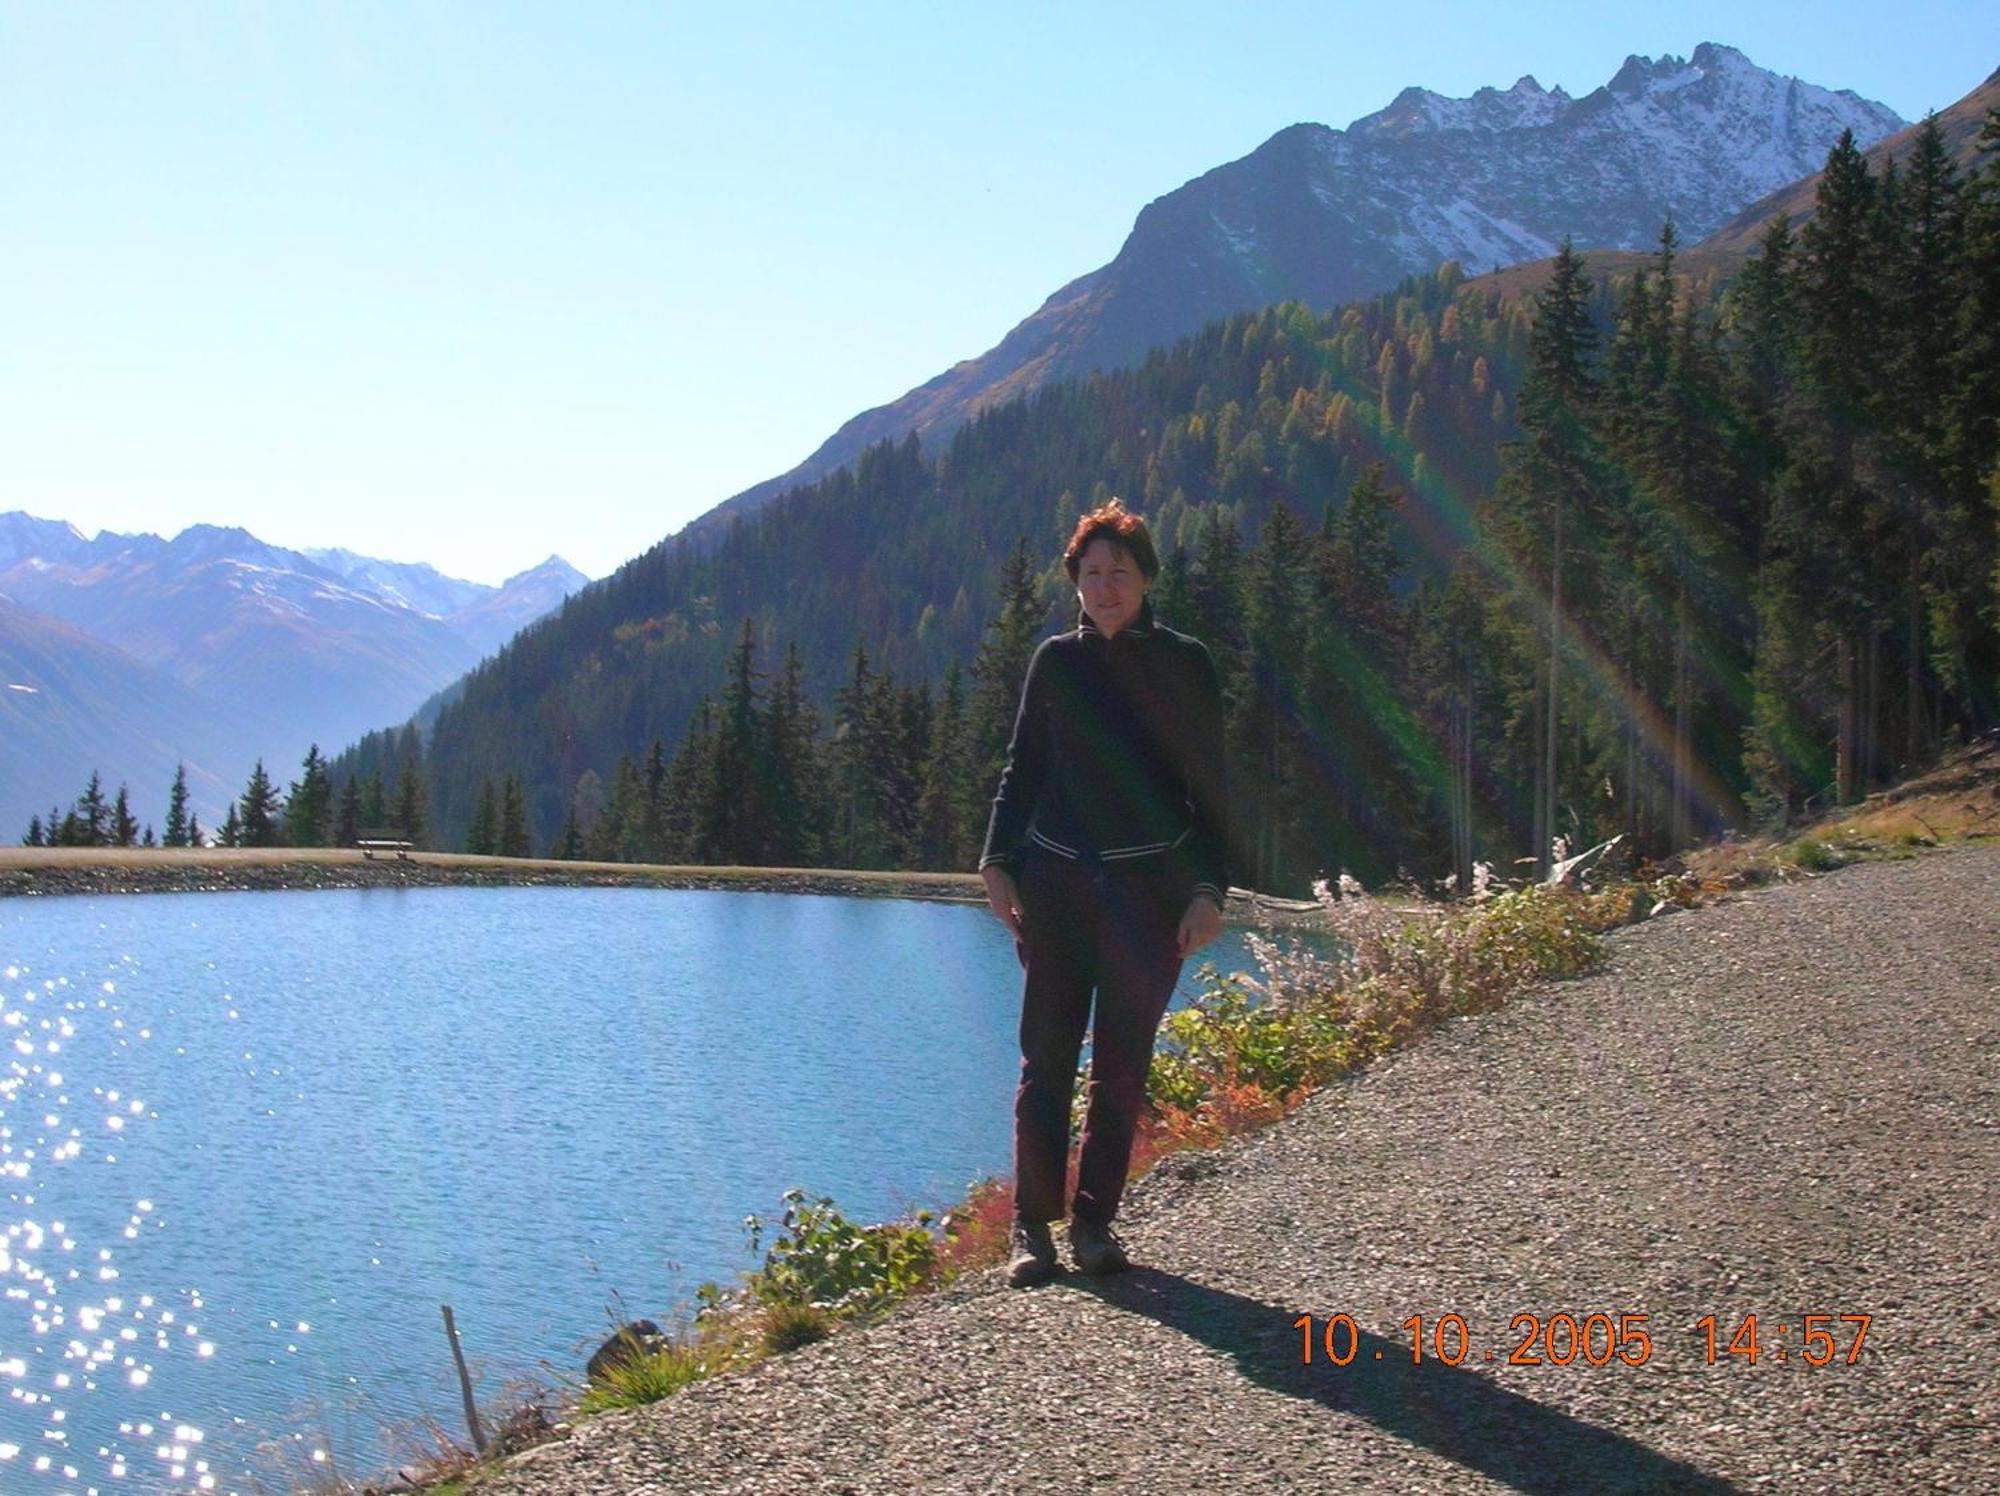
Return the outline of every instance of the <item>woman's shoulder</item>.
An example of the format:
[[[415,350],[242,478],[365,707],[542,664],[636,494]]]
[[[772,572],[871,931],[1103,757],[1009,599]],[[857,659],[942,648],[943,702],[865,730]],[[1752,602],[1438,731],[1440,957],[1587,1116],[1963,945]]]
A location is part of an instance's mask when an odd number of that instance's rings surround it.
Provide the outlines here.
[[[1206,644],[1193,635],[1156,622],[1154,631],[1162,647],[1191,659],[1210,658],[1210,652]]]

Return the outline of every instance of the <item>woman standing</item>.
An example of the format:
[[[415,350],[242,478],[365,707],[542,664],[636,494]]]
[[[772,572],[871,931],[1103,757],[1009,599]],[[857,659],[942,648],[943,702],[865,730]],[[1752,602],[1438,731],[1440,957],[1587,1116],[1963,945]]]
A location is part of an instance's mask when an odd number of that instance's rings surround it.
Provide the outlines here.
[[[1079,591],[1078,627],[1042,642],[1030,662],[980,864],[990,906],[1014,934],[1026,975],[1020,1033],[1023,1059],[1015,1107],[1015,1212],[1009,1280],[1015,1287],[1045,1281],[1057,1271],[1050,1222],[1062,1216],[1072,1092],[1085,1027],[1091,1025],[1092,1057],[1078,1179],[1068,1233],[1076,1265],[1086,1273],[1116,1272],[1129,1264],[1111,1226],[1122,1193],[1157,1029],[1187,956],[1220,934],[1228,832],[1219,681],[1204,644],[1155,622],[1147,594],[1159,571],[1157,554],[1143,521],[1115,500],[1081,518],[1064,552],[1064,567]]]

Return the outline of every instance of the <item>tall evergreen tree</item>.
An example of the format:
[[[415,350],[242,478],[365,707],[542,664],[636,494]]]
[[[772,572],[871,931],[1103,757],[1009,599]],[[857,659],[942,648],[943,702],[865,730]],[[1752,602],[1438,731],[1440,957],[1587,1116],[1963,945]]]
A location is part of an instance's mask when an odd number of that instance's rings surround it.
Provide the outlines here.
[[[531,855],[530,837],[527,825],[524,791],[518,775],[510,772],[503,782],[497,843],[497,853],[504,857],[525,858]]]
[[[291,784],[286,803],[284,833],[290,846],[317,847],[326,845],[333,829],[333,789],[328,765],[315,743],[311,745],[302,765],[302,779]]]
[[[359,841],[363,822],[361,789],[357,777],[351,774],[341,784],[335,823],[335,845],[351,848]]]
[[[115,801],[110,821],[110,833],[112,844],[121,847],[130,847],[136,844],[139,828],[139,824],[130,807],[129,792],[127,785],[121,782]]]
[[[239,839],[229,844],[251,847],[271,847],[280,844],[280,830],[283,807],[276,789],[259,757],[239,803]]]
[[[1564,624],[1589,613],[1589,563],[1601,527],[1604,484],[1593,429],[1599,390],[1595,368],[1596,332],[1590,309],[1592,285],[1567,237],[1555,260],[1550,282],[1536,297],[1528,367],[1518,407],[1523,438],[1509,449],[1495,512],[1523,616],[1544,637],[1533,712],[1541,747],[1535,774],[1535,840],[1538,877],[1545,877],[1550,867],[1562,787],[1558,761],[1559,728],[1563,713],[1563,658],[1567,648]]]
[[[492,855],[497,851],[499,832],[497,807],[492,780],[488,778],[482,781],[478,805],[464,844],[466,854],[481,856]]]
[[[184,763],[179,763],[171,789],[163,844],[169,847],[184,847],[190,845],[188,813],[189,797]]]
[[[1025,538],[1018,538],[1003,567],[999,585],[998,605],[972,666],[975,691],[970,730],[975,780],[989,797],[994,792],[1013,729],[1030,658],[1038,644],[1047,615],[1036,564]],[[862,682],[858,678],[849,689],[858,689]]]
[[[85,791],[78,798],[75,809],[76,825],[71,844],[98,847],[109,845],[111,841],[111,813],[104,797],[99,773],[94,769]]]

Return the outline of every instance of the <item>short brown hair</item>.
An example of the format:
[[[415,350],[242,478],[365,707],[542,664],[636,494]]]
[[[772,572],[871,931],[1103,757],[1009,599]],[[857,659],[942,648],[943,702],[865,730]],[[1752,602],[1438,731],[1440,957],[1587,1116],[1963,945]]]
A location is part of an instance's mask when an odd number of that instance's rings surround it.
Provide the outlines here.
[[[1146,579],[1155,580],[1160,569],[1157,553],[1144,520],[1125,509],[1120,499],[1113,497],[1105,504],[1081,517],[1063,554],[1064,567],[1072,583],[1077,581],[1082,553],[1097,538],[1108,539],[1129,553]]]

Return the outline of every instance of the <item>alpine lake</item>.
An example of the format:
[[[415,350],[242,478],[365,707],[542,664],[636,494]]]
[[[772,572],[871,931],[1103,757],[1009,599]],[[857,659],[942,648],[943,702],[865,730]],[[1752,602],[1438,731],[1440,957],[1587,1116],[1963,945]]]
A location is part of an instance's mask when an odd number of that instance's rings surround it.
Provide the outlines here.
[[[0,903],[0,1166],[7,1183],[0,1265],[0,1490],[286,1492],[330,1476],[365,1479],[413,1456],[423,1419],[466,1440],[442,1305],[451,1307],[481,1403],[522,1375],[574,1385],[590,1352],[624,1319],[668,1319],[707,1280],[726,1284],[754,1265],[744,1218],[776,1223],[794,1186],[865,1222],[950,1206],[975,1180],[1009,1171],[1021,976],[1011,937],[981,904],[650,888],[434,888],[11,898]],[[1177,1005],[1194,992],[1200,967],[1255,969],[1234,929],[1185,964]]]

